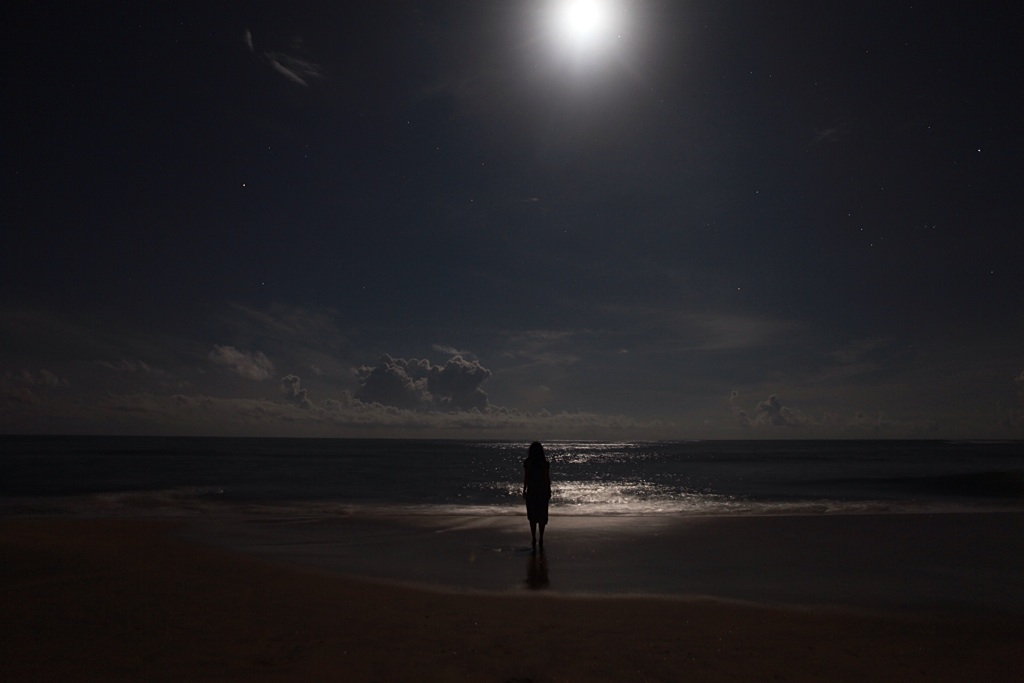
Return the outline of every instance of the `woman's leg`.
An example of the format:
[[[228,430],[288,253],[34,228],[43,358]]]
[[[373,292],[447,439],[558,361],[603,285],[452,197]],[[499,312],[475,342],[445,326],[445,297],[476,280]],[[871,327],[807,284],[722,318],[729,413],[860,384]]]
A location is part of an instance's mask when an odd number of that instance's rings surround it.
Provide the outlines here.
[[[544,541],[543,543],[544,537],[544,531],[547,524],[543,523],[539,523],[539,544],[542,550],[543,549]]]
[[[533,521],[530,521],[530,527],[531,531],[532,543],[533,547],[536,548],[537,542],[537,523]]]

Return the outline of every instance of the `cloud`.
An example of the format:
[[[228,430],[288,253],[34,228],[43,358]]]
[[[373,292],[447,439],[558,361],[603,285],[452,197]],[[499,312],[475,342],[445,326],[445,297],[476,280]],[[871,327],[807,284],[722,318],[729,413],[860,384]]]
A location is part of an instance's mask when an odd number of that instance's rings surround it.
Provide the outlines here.
[[[825,128],[815,129],[812,141],[812,145],[837,143],[848,135],[850,127],[849,121],[839,121]]]
[[[24,373],[20,376],[16,376],[9,372],[5,372],[0,379],[0,396],[2,396],[4,404],[10,405],[15,404],[22,404],[31,405],[39,403],[39,399],[35,394],[30,387],[34,382],[30,374],[26,377]]]
[[[828,356],[837,363],[843,365],[864,364],[868,358],[887,348],[892,341],[882,337],[875,338],[859,339],[849,342],[839,349],[830,352]]]
[[[478,387],[492,375],[491,371],[484,367],[477,361],[467,361],[457,354],[443,366],[435,366],[430,369],[427,384],[429,391],[440,404],[449,406],[455,410],[486,409],[488,402],[487,394]]]
[[[813,420],[802,411],[784,405],[779,397],[773,393],[766,399],[757,403],[752,414],[740,407],[740,392],[732,389],[729,399],[729,405],[738,424],[743,428],[762,427],[798,427],[821,424],[835,421],[835,416],[825,416],[819,421]]]
[[[722,314],[718,315],[687,315],[680,322],[685,324],[683,339],[689,339],[692,350],[703,351],[732,351],[766,346],[781,339],[796,337],[800,332],[798,324],[790,321],[762,317]]]
[[[754,421],[760,424],[769,424],[776,427],[791,426],[801,426],[806,425],[811,421],[803,412],[783,405],[780,399],[773,393],[767,400],[759,402],[757,406]]]
[[[425,377],[430,365],[428,361],[396,359],[384,353],[375,367],[362,366],[356,372],[361,385],[354,397],[365,403],[377,403],[382,405],[408,409],[417,408],[423,402],[426,385]]]
[[[262,56],[273,69],[286,78],[297,84],[308,87],[311,79],[324,77],[321,66],[306,59],[301,58],[294,55],[278,51],[263,51]],[[256,54],[256,48],[253,33],[248,29],[244,29],[242,39],[246,47],[251,54]],[[291,42],[294,48],[300,47],[302,43],[301,38],[293,38]]]
[[[451,346],[436,344],[432,345],[433,350],[452,356],[457,356],[470,357],[473,355],[471,352],[463,350],[459,350]]]
[[[320,66],[312,62],[278,52],[265,52],[264,56],[275,70],[290,80],[300,85],[308,87],[310,79],[324,77]]]
[[[39,383],[44,386],[53,387],[59,386],[62,384],[67,384],[66,380],[62,381],[57,375],[46,369],[39,369]]]
[[[5,373],[4,379],[5,383],[23,386],[57,387],[61,386],[66,387],[70,386],[70,382],[66,379],[58,377],[56,374],[46,369],[39,369],[37,375],[33,375],[33,373],[27,369],[23,369],[17,379],[9,373]]]
[[[728,400],[738,427],[748,430],[758,430],[762,435],[776,434],[791,437],[797,434],[789,428],[799,428],[801,437],[831,437],[842,435],[853,437],[885,435],[919,435],[927,429],[935,430],[935,424],[906,422],[889,419],[880,411],[873,415],[861,410],[845,416],[831,410],[822,410],[812,415],[801,410],[784,404],[778,394],[772,394],[766,399],[758,402],[751,412],[740,407],[740,392],[733,390]]]
[[[308,409],[312,407],[312,403],[308,398],[306,389],[301,388],[301,379],[292,373],[281,378],[281,383],[280,387],[283,394],[292,402],[304,408]]]
[[[237,349],[232,346],[223,346],[215,345],[214,350],[210,352],[208,358],[217,365],[225,366],[237,374],[245,378],[258,381],[268,379],[273,371],[274,367],[272,362],[261,352],[250,352]]]
[[[114,363],[106,361],[99,361],[100,365],[116,372],[148,374],[153,372],[152,368],[147,364],[141,360],[133,361],[122,358],[118,363]]]
[[[269,436],[382,436],[412,438],[444,437],[458,434],[465,438],[621,438],[628,434],[642,435],[667,426],[657,422],[641,422],[623,415],[608,415],[584,412],[526,412],[490,406],[484,410],[452,411],[409,410],[375,403],[369,404],[345,395],[315,403],[261,399],[224,398],[201,395],[137,393],[107,396],[79,407],[80,414],[88,418],[83,424],[113,424],[140,433]],[[282,379],[282,387],[295,388],[297,378]]]
[[[49,389],[61,387],[66,388],[71,386],[69,381],[46,369],[39,369],[35,375],[29,369],[24,369],[16,375],[10,372],[5,372],[0,378],[0,399],[7,404],[37,405],[41,403],[41,396],[44,396]]]
[[[736,390],[730,391],[729,404],[737,423],[740,427],[747,428],[751,427],[751,420],[747,412],[739,406],[740,392]]]
[[[200,346],[197,355],[181,354],[177,347],[150,347],[146,362],[116,344],[106,350],[105,361],[78,362],[75,390],[55,367],[22,369],[23,363],[0,373],[0,427],[29,433],[113,433],[207,435],[445,438],[623,438],[674,434],[672,426],[615,413],[540,410],[541,400],[522,410],[493,405],[484,389],[495,373],[482,362],[457,354],[438,364],[424,359],[383,356],[375,366],[359,369],[355,387],[319,378],[316,388],[324,397],[315,399],[298,374],[274,372],[275,363],[251,344]],[[322,377],[345,377],[351,366],[337,359],[347,353],[347,343],[325,333],[338,331],[332,316],[301,315],[290,318],[277,315],[262,321],[243,316],[240,329],[231,329],[232,339],[257,339],[273,347],[273,357],[288,361],[289,366],[308,368],[308,343],[319,343],[317,366],[329,368]],[[235,375],[256,381],[277,380],[274,395],[260,397],[251,386],[225,386],[222,379]],[[148,360],[159,357],[162,367],[181,356],[185,364],[173,365],[173,376],[192,380],[157,384],[151,382],[169,374]],[[550,342],[563,334],[538,334]],[[209,373],[211,366],[221,366],[226,372]],[[206,369],[195,364],[205,359]]]
[[[548,366],[564,366],[576,364],[581,360],[578,350],[580,343],[580,337],[588,335],[588,331],[576,332],[561,330],[531,330],[509,336],[507,341],[508,349],[505,354],[510,357],[526,361],[527,363]]]
[[[461,411],[476,409],[481,410],[488,408],[487,395],[479,386],[493,374],[476,360],[470,361],[457,354],[442,365],[432,365],[429,360],[395,358],[385,353],[375,367],[363,366],[356,371],[361,385],[355,396],[359,401],[406,409],[435,409]]]
[[[678,310],[678,306],[670,305],[623,306],[613,305],[602,308],[614,323],[605,330],[615,330],[616,346],[650,352],[737,352],[797,345],[807,340],[812,329],[808,326],[795,320],[758,315],[746,315],[730,313],[696,313]]]

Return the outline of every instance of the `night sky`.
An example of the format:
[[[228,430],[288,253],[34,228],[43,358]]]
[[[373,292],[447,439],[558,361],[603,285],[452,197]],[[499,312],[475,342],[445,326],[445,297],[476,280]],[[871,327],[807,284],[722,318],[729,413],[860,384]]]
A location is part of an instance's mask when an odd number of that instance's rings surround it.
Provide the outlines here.
[[[461,2],[7,3],[2,11],[3,109],[0,286],[1,432],[493,438],[1024,438],[1024,226],[1022,91],[1024,4],[1014,2],[606,0],[607,16],[568,22],[558,0],[469,0]]]

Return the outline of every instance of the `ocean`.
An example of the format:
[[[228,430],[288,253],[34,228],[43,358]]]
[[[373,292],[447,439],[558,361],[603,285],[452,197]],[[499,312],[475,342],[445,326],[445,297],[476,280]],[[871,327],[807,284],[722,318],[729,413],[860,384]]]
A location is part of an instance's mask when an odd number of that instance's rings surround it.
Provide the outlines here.
[[[528,443],[499,441],[137,437],[40,437],[0,436],[0,511],[9,514],[46,510],[56,513],[177,515],[238,511],[304,515],[347,511],[489,516],[521,514],[522,463]],[[552,514],[583,516],[648,516],[871,513],[1024,509],[1024,449],[1021,442],[923,441],[725,441],[615,442],[555,441],[545,444],[553,479]]]
[[[156,519],[166,521],[178,534],[201,543],[331,572],[457,590],[516,591],[539,589],[567,594],[695,596],[808,605],[842,605],[860,608],[1024,611],[1024,453],[1019,442],[913,441],[800,441],[546,442],[554,488],[544,554],[533,553],[520,488],[528,443],[499,441],[0,436],[0,516],[10,519],[40,517]]]

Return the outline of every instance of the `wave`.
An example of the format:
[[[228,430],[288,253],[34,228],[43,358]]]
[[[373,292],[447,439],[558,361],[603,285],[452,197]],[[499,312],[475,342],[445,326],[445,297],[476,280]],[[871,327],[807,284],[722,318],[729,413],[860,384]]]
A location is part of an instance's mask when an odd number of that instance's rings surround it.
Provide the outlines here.
[[[343,517],[374,518],[401,517],[457,517],[476,518],[525,516],[525,509],[520,501],[497,503],[430,503],[360,502],[329,500],[231,500],[216,489],[195,488],[144,492],[135,491],[62,497],[0,499],[0,514],[9,517],[48,515],[93,518],[222,518],[303,521],[322,521]],[[1024,505],[1010,505],[984,501],[914,500],[872,500],[808,499],[766,501],[707,494],[685,493],[671,497],[659,496],[640,498],[623,495],[604,498],[591,491],[576,489],[573,497],[555,494],[551,507],[551,516],[610,518],[675,518],[717,516],[753,516],[911,514],[1024,511]]]
[[[991,471],[939,476],[919,477],[909,482],[911,486],[926,492],[944,496],[985,497],[1024,500],[1024,471]]]
[[[937,498],[961,501],[968,499],[989,500],[996,502],[1024,502],[1024,470],[1002,470],[941,474],[894,476],[871,478],[865,477],[821,480],[811,483],[818,487],[825,487],[835,490],[863,491],[868,490],[910,500],[919,500],[923,498]]]

